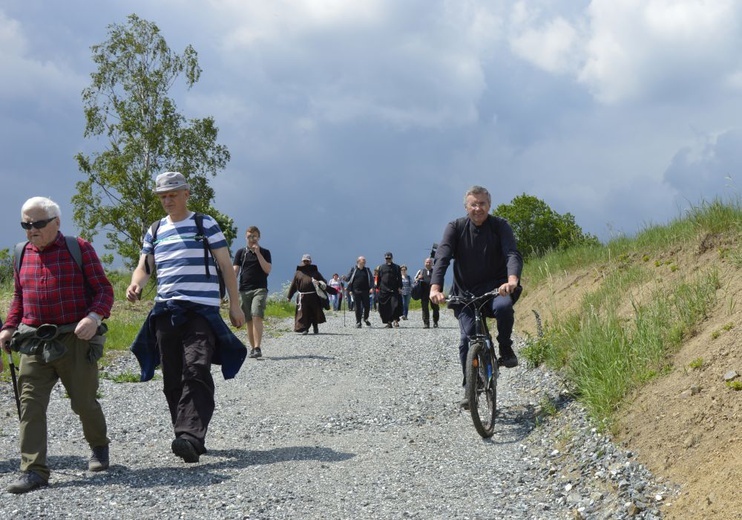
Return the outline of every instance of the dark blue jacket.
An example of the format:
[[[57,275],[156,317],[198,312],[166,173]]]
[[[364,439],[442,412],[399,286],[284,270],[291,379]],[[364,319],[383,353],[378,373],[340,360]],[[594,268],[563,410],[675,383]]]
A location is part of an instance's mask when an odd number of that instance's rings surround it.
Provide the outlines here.
[[[216,346],[211,363],[221,365],[222,376],[226,379],[234,378],[239,371],[247,355],[246,347],[232,332],[222,318],[217,307],[171,300],[164,302],[157,302],[152,309],[130,348],[136,357],[141,367],[140,381],[144,382],[153,378],[156,367],[160,365],[160,357],[157,345],[153,318],[165,312],[172,313],[173,326],[184,323],[187,319],[186,311],[194,311],[204,317],[211,325],[216,338]]]

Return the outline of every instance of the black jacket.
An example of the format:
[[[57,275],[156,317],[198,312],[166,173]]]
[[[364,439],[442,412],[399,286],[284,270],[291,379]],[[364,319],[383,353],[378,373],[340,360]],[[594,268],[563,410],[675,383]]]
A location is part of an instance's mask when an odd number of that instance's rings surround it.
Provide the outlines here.
[[[503,218],[489,215],[487,220],[478,228],[467,216],[448,223],[436,253],[431,284],[436,284],[443,288],[444,278],[451,261],[454,260],[454,277],[451,294],[461,294],[466,291],[479,296],[506,282],[510,275],[515,275],[520,278],[523,266],[523,259],[517,248],[515,237],[509,223]]]

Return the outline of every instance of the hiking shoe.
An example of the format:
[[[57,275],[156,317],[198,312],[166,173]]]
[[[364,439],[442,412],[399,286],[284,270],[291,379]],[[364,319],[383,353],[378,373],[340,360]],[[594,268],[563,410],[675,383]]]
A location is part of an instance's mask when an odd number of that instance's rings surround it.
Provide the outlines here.
[[[257,348],[251,350],[250,358],[251,357],[256,359],[262,357],[262,353],[261,348],[257,347]]]
[[[21,494],[38,488],[47,486],[48,482],[43,477],[32,471],[27,471],[22,473],[18,480],[11,484],[6,488],[7,492],[15,494]]]
[[[254,358],[256,357],[255,352],[256,354],[256,349],[253,348],[252,347],[248,356],[250,358]]]
[[[397,320],[398,321],[394,321],[393,324],[394,327],[397,328],[399,327],[399,321]]]
[[[500,346],[500,357],[498,360],[498,364],[507,368],[513,368],[518,366],[518,359],[515,354],[511,347]]]
[[[438,324],[436,321],[433,325],[433,328],[438,328]]]
[[[365,324],[369,327],[371,327],[371,322],[367,319],[366,321],[365,319]]]
[[[390,323],[387,323],[385,326],[385,328],[391,328],[394,326]]]
[[[430,327],[431,326],[427,323],[426,322],[423,326],[424,329],[429,329]]]
[[[109,467],[109,445],[92,447],[92,453],[89,459],[88,470],[95,472],[107,470]]]
[[[200,456],[193,444],[186,439],[181,437],[179,437],[173,440],[171,447],[174,454],[182,458],[185,463],[194,463],[198,462]]]
[[[356,328],[362,328],[362,324],[359,322],[357,323],[356,324]]]

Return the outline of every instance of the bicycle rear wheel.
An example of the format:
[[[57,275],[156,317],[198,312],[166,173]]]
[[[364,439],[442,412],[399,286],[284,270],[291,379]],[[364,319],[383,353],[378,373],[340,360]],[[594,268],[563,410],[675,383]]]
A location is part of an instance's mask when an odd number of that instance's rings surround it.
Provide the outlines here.
[[[466,397],[469,403],[469,408],[475,428],[484,439],[493,436],[496,411],[496,367],[492,367],[492,359],[483,342],[475,341],[470,344],[467,360],[466,371]]]

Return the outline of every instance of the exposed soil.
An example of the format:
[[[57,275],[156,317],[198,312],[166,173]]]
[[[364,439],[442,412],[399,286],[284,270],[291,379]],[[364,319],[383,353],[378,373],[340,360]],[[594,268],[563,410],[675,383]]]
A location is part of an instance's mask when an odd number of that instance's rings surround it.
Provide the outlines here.
[[[680,486],[679,496],[667,498],[662,515],[669,519],[703,519],[738,520],[742,518],[742,391],[734,391],[724,380],[725,373],[738,372],[735,382],[742,382],[742,270],[723,253],[734,250],[739,255],[740,245],[722,237],[704,236],[692,247],[679,248],[648,259],[642,255],[624,260],[656,271],[654,281],[631,289],[631,297],[639,302],[648,297],[659,287],[670,286],[710,269],[718,269],[722,286],[717,292],[718,302],[692,336],[668,360],[668,371],[628,396],[615,417],[614,440],[626,445],[654,474]],[[561,315],[576,310],[583,296],[599,288],[607,271],[614,267],[606,266],[565,273],[555,273],[540,287],[528,287],[527,272],[523,280],[528,290],[518,306],[516,328],[535,337],[536,327],[532,309],[537,310],[546,324],[556,314]],[[623,311],[629,316],[632,311],[629,297]]]

